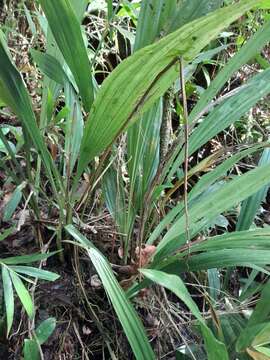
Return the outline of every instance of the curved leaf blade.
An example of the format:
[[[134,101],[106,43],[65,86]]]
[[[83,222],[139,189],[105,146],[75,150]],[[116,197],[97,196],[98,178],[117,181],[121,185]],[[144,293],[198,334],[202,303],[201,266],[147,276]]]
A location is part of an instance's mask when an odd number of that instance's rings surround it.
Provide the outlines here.
[[[44,320],[37,328],[35,331],[36,336],[39,343],[41,345],[47,341],[48,339],[52,334],[55,329],[56,325],[56,319],[54,318],[49,318],[45,320]]]
[[[57,274],[52,272],[37,268],[33,267],[25,266],[11,266],[10,268],[14,271],[18,273],[30,276],[36,278],[49,281],[54,281],[58,279],[59,279],[60,276]]]
[[[58,194],[56,190],[55,180],[59,179],[59,174],[56,167],[46,146],[36,122],[30,99],[22,78],[11,60],[3,34],[0,29],[0,91],[1,97],[5,102],[21,120],[35,147],[39,153],[43,161],[43,163],[55,193]],[[58,181],[58,184],[61,190],[61,182]]]
[[[235,178],[216,190],[210,193],[199,201],[196,202],[189,210],[189,216],[191,220],[190,224],[191,236],[195,234],[208,224],[214,218],[226,210],[231,208],[252,194],[257,192],[261,188],[269,183],[270,179],[270,168],[268,164],[257,168],[241,176]],[[177,249],[186,242],[185,235],[185,216],[181,216],[175,223],[160,242],[157,248],[154,259],[157,260],[168,255]],[[239,190],[236,193],[235,189]]]
[[[155,359],[155,356],[147,339],[145,331],[142,324],[133,307],[127,298],[123,290],[120,286],[114,275],[109,263],[96,247],[92,245],[90,241],[86,238],[72,225],[67,225],[66,229],[70,235],[71,235],[86,249],[91,260],[103,284],[107,294],[110,299],[116,313],[126,334],[135,356],[139,360],[148,360]]]
[[[15,272],[11,271],[10,272],[10,276],[15,289],[17,294],[20,299],[22,304],[28,315],[31,320],[34,316],[34,305],[32,301],[31,297],[28,291],[20,278]]]
[[[13,323],[14,313],[14,296],[13,292],[12,283],[9,273],[8,269],[4,266],[2,266],[2,275],[3,287],[4,295],[5,305],[7,320],[7,335],[8,335],[11,329]]]
[[[83,39],[79,21],[69,0],[60,0],[56,1],[52,0],[39,0],[47,19],[54,37],[60,50],[74,77],[80,91],[86,111],[89,111],[93,101],[94,97],[93,85],[91,75],[90,65],[85,45]]]
[[[103,83],[91,110],[86,126],[82,143],[78,168],[77,181],[89,162],[102,151],[112,144],[114,140],[127,126],[130,122],[135,120],[151,107],[155,102],[168,88],[179,75],[178,57],[182,56],[186,61],[190,61],[198,54],[200,50],[208,44],[210,40],[216,37],[220,31],[256,4],[256,0],[247,0],[216,11],[207,16],[194,21],[186,25],[154,44],[140,50],[120,64]]]
[[[199,320],[204,338],[207,352],[209,360],[216,360],[217,358],[221,360],[229,360],[225,345],[221,342],[217,340],[211,331],[207,326],[195,302],[194,302],[180,277],[156,270],[145,269],[141,269],[142,274],[146,276],[150,280],[166,288],[171,291],[185,303],[195,317]]]

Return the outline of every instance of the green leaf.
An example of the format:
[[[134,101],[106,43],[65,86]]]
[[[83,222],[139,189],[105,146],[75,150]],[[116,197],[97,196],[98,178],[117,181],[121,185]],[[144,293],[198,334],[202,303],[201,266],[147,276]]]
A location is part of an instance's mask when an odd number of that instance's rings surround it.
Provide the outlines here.
[[[241,211],[238,220],[236,228],[238,230],[245,230],[249,229],[253,222],[257,212],[261,204],[265,199],[269,185],[261,189],[251,197],[250,197],[243,202],[241,207]],[[269,164],[270,162],[270,151],[269,149],[265,149],[260,160],[259,165]]]
[[[65,150],[67,161],[64,171],[66,176],[66,172],[72,173],[76,161],[80,150],[81,140],[82,140],[84,123],[83,117],[78,97],[70,83],[66,82],[64,87],[65,91],[66,104],[70,110],[69,114],[66,116],[65,129]]]
[[[56,2],[53,0],[39,0],[40,3],[45,14],[54,37],[59,48],[74,77],[80,91],[86,111],[89,111],[94,98],[94,93],[89,60],[86,48],[83,40],[80,23],[69,0],[59,0]]]
[[[217,36],[220,31],[256,4],[256,0],[245,0],[231,6],[215,11],[209,15],[188,24],[154,44],[140,50],[120,64],[103,83],[91,110],[86,126],[82,142],[77,176],[73,187],[77,185],[80,176],[89,162],[106,148],[111,145],[114,140],[127,126],[132,120],[134,121],[152,106],[156,101],[168,88],[179,75],[178,56],[182,56],[187,61],[192,60],[209,41]]]
[[[192,299],[180,277],[155,270],[145,269],[140,269],[141,273],[149,279],[154,282],[166,288],[171,291],[183,301],[185,305],[189,308],[192,313],[199,321],[201,325],[201,329],[205,340],[205,344],[209,360],[214,360],[218,359],[227,360],[229,359],[225,346],[223,343],[217,340],[211,331],[207,326],[196,304]]]
[[[128,215],[124,210],[126,206],[125,197],[125,186],[122,178],[118,171],[112,165],[104,175],[102,179],[102,186],[104,193],[106,205],[110,213],[113,217],[116,223],[121,234],[128,234],[129,230],[129,223],[135,219],[135,215],[131,208]]]
[[[216,302],[218,301],[218,297],[220,293],[221,286],[220,275],[219,271],[215,268],[211,269],[208,269],[207,272],[208,283],[209,291],[211,299],[212,299]]]
[[[34,305],[33,303],[30,295],[19,276],[14,272],[13,271],[9,271],[10,276],[14,287],[18,296],[19,297],[24,308],[30,319],[34,318]]]
[[[270,7],[270,0],[260,0],[258,5],[256,6],[260,9],[269,9]]]
[[[214,10],[215,10],[221,6],[223,2],[222,0],[211,1],[207,0],[191,0],[187,1],[169,0],[171,1],[163,0],[143,0],[141,6],[140,14],[138,22],[136,36],[135,51],[152,43],[160,37],[166,35],[189,22],[201,17]]]
[[[40,360],[40,357],[39,348],[35,340],[33,339],[24,339],[24,346],[23,348],[24,360]]]
[[[270,177],[269,166],[265,165],[257,168],[243,175],[235,178],[216,190],[209,193],[208,196],[203,197],[199,202],[195,202],[189,210],[191,236],[193,236],[218,215],[234,206],[257,191],[262,187],[269,183]],[[173,252],[186,242],[185,237],[185,216],[183,215],[178,219],[158,245],[155,255],[156,260]],[[237,193],[234,189],[238,189]]]
[[[200,99],[192,111],[189,117],[190,121],[193,121],[198,114],[207,107],[210,102],[221,89],[222,87],[230,78],[241,66],[245,64],[251,59],[268,43],[270,35],[270,22],[267,22],[243,45],[239,51],[235,54],[218,74],[211,83],[209,87],[203,93]]]
[[[87,252],[103,284],[109,298],[119,319],[137,360],[147,360],[156,359],[147,339],[144,328],[133,307],[127,298],[122,288],[118,283],[108,262],[100,252],[92,245],[90,241],[83,236],[80,232],[71,225],[65,226],[69,234],[73,236],[81,245],[87,249]]]
[[[0,263],[2,263],[8,265],[15,265],[22,264],[31,263],[39,261],[44,260],[58,253],[60,251],[57,251],[53,252],[44,254],[36,253],[28,255],[23,255],[14,257],[10,257],[2,259],[0,259]]]
[[[12,227],[11,227],[7,229],[6,229],[1,233],[0,234],[0,241],[3,241],[4,240],[13,233],[16,227],[14,226]]]
[[[40,279],[46,280],[49,281],[54,281],[58,279],[59,279],[60,276],[59,275],[52,272],[40,269],[34,267],[22,266],[12,266],[9,268],[18,273],[23,274]]]
[[[203,120],[195,129],[192,133],[189,140],[189,153],[192,154],[216,135],[223,131],[240,118],[261,99],[267,95],[270,91],[270,87],[269,83],[270,77],[270,69],[268,69],[251,78],[250,80],[241,87],[237,89],[237,92],[232,96],[224,101],[213,109],[208,116],[206,116]],[[176,160],[168,176],[168,177],[173,176],[176,170],[184,161],[184,150],[182,150]]]
[[[31,15],[30,11],[28,9],[25,5],[24,3],[23,5],[24,11],[26,16],[29,27],[33,35],[36,35],[36,27]]]
[[[258,324],[258,323],[266,321],[270,313],[270,304],[269,300],[270,294],[270,281],[268,281],[264,287],[263,291],[262,291],[260,299],[256,306],[255,310],[252,313],[250,317],[248,322],[248,326],[252,326]]]
[[[255,249],[270,249],[269,239],[270,235],[270,227],[266,226],[268,227],[262,228],[252,229],[248,231],[237,231],[230,233],[226,233],[222,235],[216,236],[211,237],[205,240],[200,243],[192,245],[190,249],[191,252],[197,252],[214,250],[233,249],[233,248],[238,249],[250,248]]]
[[[239,266],[248,267],[252,268],[254,265],[263,266],[267,265],[270,260],[270,250],[263,250],[243,249],[237,248],[239,249],[227,249],[221,250],[209,251],[191,256],[188,261],[187,261],[180,256],[172,256],[169,260],[153,265],[154,267],[167,272],[176,274],[187,271],[197,271],[206,270],[214,268],[222,268],[234,266]]]
[[[32,49],[30,52],[32,57],[34,61],[42,72],[51,79],[61,85],[64,85],[64,82],[67,81],[67,77],[61,65],[58,60],[53,57],[52,55],[45,53]]]
[[[251,346],[253,347],[266,345],[266,344],[270,343],[270,324],[268,323],[262,323],[264,324],[259,324],[245,328],[240,335],[240,336],[237,341],[236,346],[236,351],[241,352],[247,348]]]
[[[5,305],[7,321],[7,336],[8,336],[11,329],[13,323],[14,313],[14,297],[11,279],[10,276],[8,269],[4,266],[2,264],[2,276],[3,286]]]
[[[37,328],[35,331],[36,336],[38,341],[40,345],[44,344],[52,334],[54,332],[56,325],[56,319],[54,318],[47,318],[49,319],[44,320]]]
[[[182,26],[188,22],[190,22],[196,19],[206,15],[211,12],[219,8],[223,5],[224,1],[222,0],[190,0],[188,1],[177,1],[177,7],[176,11],[171,13],[172,21],[171,19],[171,24],[167,24],[164,29],[168,28],[170,31],[174,30],[180,26]]]
[[[257,348],[256,346],[256,350],[261,353],[269,357],[270,359],[270,348],[258,346]]]
[[[199,201],[199,196],[208,189],[214,184],[218,181],[222,180],[229,170],[238,162],[245,157],[263,149],[264,146],[269,146],[269,143],[261,143],[236,153],[223,162],[214,169],[208,173],[203,176],[195,185],[190,192],[188,197],[189,205],[193,202]],[[156,227],[147,241],[147,244],[153,244],[158,238],[162,232],[171,225],[176,218],[180,215],[184,208],[183,201],[180,204],[176,206],[170,211],[168,213]]]
[[[17,187],[16,188],[7,204],[5,205],[4,209],[3,220],[5,221],[9,221],[13,215],[22,198],[22,190],[24,186],[25,188],[25,182]]]
[[[70,1],[74,11],[77,16],[79,20],[80,23],[82,20],[86,11],[87,5],[89,4],[89,0],[72,0]]]
[[[3,34],[0,29],[0,89],[1,97],[5,102],[15,113],[22,121],[23,125],[40,155],[42,159],[49,179],[54,191],[58,199],[58,191],[56,190],[55,179],[57,179],[59,188],[61,189],[61,183],[59,179],[59,174],[54,164],[37,125],[34,113],[32,109],[31,103],[23,81],[19,73],[13,64],[10,58]]]

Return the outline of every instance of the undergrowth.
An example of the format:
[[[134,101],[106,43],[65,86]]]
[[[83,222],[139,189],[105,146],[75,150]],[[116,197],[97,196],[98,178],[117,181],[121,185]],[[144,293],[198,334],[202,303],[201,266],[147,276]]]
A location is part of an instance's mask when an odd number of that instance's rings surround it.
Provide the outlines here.
[[[269,290],[270,237],[269,222],[269,104],[270,82],[269,55],[269,0],[212,1],[208,0],[146,0],[132,1],[44,0],[28,1],[0,0],[0,210],[1,288],[0,357],[7,359],[165,359],[269,359]]]

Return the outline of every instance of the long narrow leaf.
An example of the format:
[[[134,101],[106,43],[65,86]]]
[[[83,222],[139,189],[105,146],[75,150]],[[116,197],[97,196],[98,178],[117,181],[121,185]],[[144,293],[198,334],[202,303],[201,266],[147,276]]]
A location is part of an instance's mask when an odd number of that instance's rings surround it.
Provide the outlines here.
[[[18,273],[45,280],[49,281],[53,281],[57,280],[60,276],[59,275],[52,272],[41,269],[35,268],[36,267],[22,266],[11,266],[10,268],[14,271]]]
[[[117,315],[121,323],[137,360],[147,360],[156,359],[147,339],[143,326],[134,309],[130,302],[128,300],[123,290],[118,283],[109,264],[102,254],[93,246],[89,240],[85,238],[82,234],[71,225],[67,225],[66,229],[81,245],[87,249],[87,252],[103,284],[108,296],[110,299]]]
[[[263,188],[258,192],[244,201],[241,206],[241,211],[238,220],[236,228],[238,230],[245,230],[249,229],[253,222],[257,212],[262,202],[264,201],[267,194],[268,188],[270,186],[267,186]],[[260,160],[259,165],[269,164],[270,162],[270,151],[269,149],[265,149]]]
[[[210,112],[193,132],[190,137],[189,153],[192,154],[216,135],[227,128],[232,124],[239,119],[262,98],[266,96],[270,91],[269,78],[270,80],[270,69],[268,69],[251,78],[248,82],[238,89],[234,95],[224,101]],[[184,151],[182,150],[173,165],[168,176],[170,178],[184,161]]]
[[[61,182],[59,179],[59,174],[54,164],[36,123],[35,116],[31,106],[31,102],[22,79],[19,73],[13,64],[8,53],[3,34],[0,30],[0,93],[6,104],[11,107],[14,112],[21,120],[38,152],[39,152],[42,159],[52,186],[57,195],[57,192],[55,182],[55,177],[58,181],[57,185],[61,188]]]
[[[191,61],[208,42],[217,36],[220,31],[256,4],[256,0],[246,0],[233,5],[216,11],[207,16],[189,23],[177,31],[167,36],[155,44],[142,49],[121,63],[104,82],[94,103],[87,122],[82,143],[77,176],[74,186],[76,186],[80,176],[88,163],[97,155],[111,144],[115,138],[126,128],[130,121],[136,119],[149,109],[179,75],[178,59],[180,55],[187,61]]]
[[[198,319],[201,325],[202,332],[204,336],[206,348],[209,360],[214,360],[218,359],[223,360],[228,360],[229,358],[224,344],[217,340],[211,331],[207,326],[196,304],[191,297],[186,288],[184,283],[178,276],[172,275],[156,270],[143,269],[145,270],[140,270],[148,279],[168,289],[181,299],[190,310],[194,316]]]
[[[39,253],[35,253],[28,255],[23,255],[14,257],[10,257],[2,259],[0,259],[0,263],[2,263],[8,265],[15,265],[31,263],[47,259],[48,258],[51,256],[52,256],[59,252],[57,251],[54,252],[41,254]]]
[[[34,317],[34,305],[32,301],[31,297],[28,291],[20,278],[15,272],[11,271],[9,273],[13,284],[17,294],[20,299],[20,300],[28,315],[31,319]]]
[[[8,269],[4,266],[2,266],[2,275],[3,287],[4,295],[5,305],[7,320],[7,335],[8,335],[11,329],[13,321],[14,315],[14,297],[11,279],[9,273]]]
[[[173,257],[166,261],[158,263],[160,264],[155,266],[161,270],[171,273],[179,274],[179,273],[187,271],[197,271],[206,270],[214,268],[224,268],[234,266],[239,266],[246,267],[255,268],[258,266],[264,266],[268,264],[270,260],[270,250],[236,249],[226,249],[224,250],[218,250],[206,252],[200,254],[192,255],[188,261],[184,259],[177,256]]]
[[[268,43],[270,34],[270,22],[267,22],[252,36],[230,60],[225,66],[218,74],[207,89],[202,95],[199,101],[196,105],[192,111],[190,115],[190,121],[193,121],[196,116],[204,109],[220,90],[222,87],[237,70],[251,59]]]
[[[262,143],[243,150],[235,154],[223,162],[213,170],[203,176],[192,189],[189,194],[188,200],[189,202],[189,206],[191,206],[191,201],[199,201],[198,197],[205,191],[218,181],[220,181],[226,176],[228,171],[238,162],[245,157],[263,149],[264,146],[269,146],[269,143]],[[183,202],[173,208],[163,219],[157,226],[149,238],[147,242],[148,244],[152,244],[168,226],[171,226],[176,218],[180,215],[184,208]]]
[[[52,32],[59,48],[61,51],[65,60],[73,74],[81,94],[86,111],[89,111],[94,98],[93,86],[89,61],[85,45],[83,39],[79,21],[69,0],[60,0],[56,1],[52,0],[39,0],[40,3],[44,11]]]
[[[256,192],[270,182],[270,169],[268,165],[262,166],[250,171],[244,175],[233,179],[217,190],[210,193],[200,201],[195,203],[189,211],[191,235],[195,234],[205,226],[218,215],[224,211],[231,208],[235,205]],[[155,259],[168,255],[185,243],[185,216],[181,216],[176,222],[161,241],[157,248],[155,255]],[[239,189],[236,193],[235,189]]]

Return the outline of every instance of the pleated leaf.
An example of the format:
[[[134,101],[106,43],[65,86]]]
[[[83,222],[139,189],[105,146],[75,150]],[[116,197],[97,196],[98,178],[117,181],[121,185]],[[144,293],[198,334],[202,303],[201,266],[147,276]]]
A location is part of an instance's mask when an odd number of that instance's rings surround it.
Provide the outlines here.
[[[236,248],[241,249],[247,248],[254,249],[270,249],[270,244],[269,240],[270,236],[270,227],[263,228],[253,229],[246,231],[237,231],[230,233],[226,233],[222,235],[211,237],[202,242],[198,244],[193,245],[190,250],[191,252],[195,252],[215,250],[230,249]]]
[[[250,248],[246,249],[229,249],[210,251],[205,252],[191,256],[187,262],[185,259],[180,259],[179,256],[171,257],[168,261],[160,262],[157,268],[166,272],[178,274],[182,272],[191,271],[197,271],[206,270],[214,268],[221,268],[219,269],[235,266],[240,266],[244,267],[255,268],[267,265],[270,260],[270,250],[261,249],[256,250]]]
[[[251,59],[257,55],[263,47],[268,43],[270,35],[270,22],[268,21],[244,44],[241,48],[228,62],[219,72],[215,78],[211,82],[209,87],[202,94],[198,102],[192,111],[190,115],[190,121],[193,121],[196,116],[203,110],[204,110],[221,89],[224,85],[230,78],[241,66],[245,64]]]
[[[193,205],[189,210],[190,226],[191,236],[195,234],[209,223],[218,215],[234,206],[257,191],[270,182],[270,167],[266,165],[257,168],[241,176],[235,178],[216,190],[211,192]],[[183,214],[175,223],[161,241],[157,248],[155,255],[156,259],[163,257],[178,249],[182,245],[186,242],[185,235],[185,217]]]
[[[241,87],[237,91],[234,95],[225,100],[219,105],[214,108],[204,119],[193,132],[190,137],[189,144],[189,154],[193,153],[215,136],[227,128],[232,124],[239,119],[262,98],[266,96],[270,91],[270,86],[269,82],[270,78],[270,68],[260,73],[253,77]],[[169,177],[173,175],[179,167],[184,161],[184,150],[182,150],[178,156],[170,172]]]
[[[187,61],[191,60],[213,39],[217,36],[219,32],[256,4],[256,0],[246,0],[233,5],[216,11],[207,16],[194,21],[188,24],[154,44],[140,50],[120,64],[103,83],[91,110],[86,126],[82,143],[78,168],[77,181],[87,165],[93,158],[109,146],[120,133],[133,121],[139,117],[152,106],[155,102],[168,88],[179,75],[179,55]]]
[[[222,6],[223,0],[187,0],[183,1],[173,0],[168,1],[166,0],[143,0],[141,6],[140,14],[137,27],[135,46],[135,51],[154,42],[158,38],[176,30],[187,23],[205,15],[210,12]]]
[[[51,30],[58,46],[75,79],[81,95],[85,109],[89,111],[94,98],[93,86],[90,65],[86,48],[84,42],[78,17],[75,13],[70,1],[71,0],[60,0],[56,1],[52,0],[39,0],[48,21]]]
[[[49,318],[45,320],[37,327],[37,328],[35,331],[37,338],[38,341],[40,345],[44,344],[48,339],[51,335],[55,329],[56,325],[56,319],[54,318]]]
[[[23,352],[25,360],[40,360],[40,355],[39,348],[37,344],[35,339],[25,339],[24,342]]]
[[[264,146],[269,146],[269,143],[261,143],[241,151],[233,155],[229,159],[225,160],[219,165],[203,176],[201,178],[195,185],[190,192],[188,197],[189,205],[190,207],[193,202],[200,201],[199,198],[203,193],[217,182],[222,180],[226,175],[229,170],[238,162],[245,157],[262,150]],[[152,233],[147,241],[147,244],[153,244],[164,230],[173,223],[178,216],[183,212],[184,206],[183,201],[168,212],[162,220],[156,227]]]
[[[61,65],[57,59],[51,55],[47,53],[43,53],[39,51],[31,49],[31,54],[33,58],[33,59],[38,66],[41,71],[52,80],[53,80],[59,84],[64,85],[64,82],[68,80],[67,79],[66,75]]]

